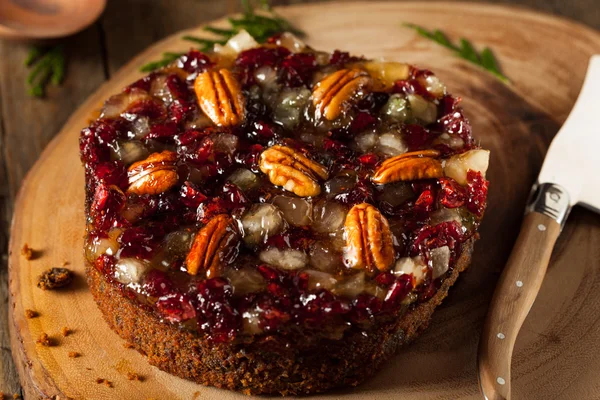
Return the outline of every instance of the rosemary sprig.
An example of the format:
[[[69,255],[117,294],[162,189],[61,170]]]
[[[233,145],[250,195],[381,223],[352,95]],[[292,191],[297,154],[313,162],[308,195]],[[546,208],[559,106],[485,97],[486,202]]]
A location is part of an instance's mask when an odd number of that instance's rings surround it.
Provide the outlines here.
[[[162,58],[159,60],[145,64],[140,69],[141,72],[150,72],[168,65],[186,53],[166,52],[162,54]]]
[[[479,54],[470,41],[464,38],[460,38],[460,45],[453,44],[441,30],[437,30],[430,31],[420,26],[408,23],[403,25],[414,30],[415,30],[418,34],[439,44],[453,51],[458,56],[486,70],[505,83],[510,83],[509,79],[500,71],[497,61],[490,48],[486,47]]]
[[[45,91],[47,84],[60,85],[64,79],[65,73],[66,62],[63,50],[61,46],[57,46],[52,48],[33,47],[29,52],[24,62],[25,66],[32,68],[26,80],[28,94],[35,97],[44,97]]]
[[[231,38],[243,30],[247,31],[257,42],[263,43],[270,37],[278,33],[285,32],[290,32],[303,37],[303,32],[294,27],[286,20],[274,12],[267,0],[259,0],[259,6],[262,12],[258,13],[248,0],[241,0],[242,6],[242,16],[238,18],[228,18],[230,28],[220,28],[209,26],[203,27],[204,30],[213,34],[217,38],[207,38],[188,35],[182,37],[181,39],[194,43],[200,51],[208,51],[213,49],[216,44],[223,45]],[[185,53],[164,53],[162,59],[143,65],[139,70],[143,72],[149,72],[168,65]]]

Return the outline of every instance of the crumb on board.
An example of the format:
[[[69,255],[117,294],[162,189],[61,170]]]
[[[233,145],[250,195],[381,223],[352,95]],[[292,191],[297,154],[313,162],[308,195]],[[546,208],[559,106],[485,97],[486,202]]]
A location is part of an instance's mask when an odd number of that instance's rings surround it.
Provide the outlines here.
[[[27,243],[25,243],[22,248],[21,250],[21,254],[26,260],[30,260],[33,259],[34,253]]]
[[[81,354],[77,352],[73,351],[72,351],[68,353],[68,356],[71,358],[77,358],[81,356]]]
[[[31,319],[37,317],[39,314],[35,311],[30,309],[26,309],[25,311],[25,315],[27,319]]]
[[[136,381],[142,382],[144,380],[143,377],[142,377],[136,373],[130,372],[128,372],[127,375],[127,379],[131,381],[135,380]]]
[[[123,347],[127,348],[128,349],[133,349],[135,347],[134,344],[128,342],[124,342],[126,343],[123,343]]]
[[[22,399],[22,396],[19,394],[16,393],[12,395],[13,399],[17,400],[18,399]]]
[[[70,264],[70,262],[68,261],[63,261],[62,266],[64,267]]]
[[[37,285],[40,288],[44,290],[51,290],[61,288],[67,286],[72,282],[73,278],[73,272],[66,268],[52,268],[47,270],[39,277]]]
[[[111,388],[115,387],[114,386],[112,382],[106,379],[102,378],[97,378],[96,381],[97,384],[103,384],[108,387]]]
[[[72,330],[71,329],[67,327],[63,327],[61,330],[61,333],[63,337],[65,337],[69,336],[72,332]]]
[[[47,333],[42,333],[38,338],[36,342],[37,343],[43,346],[49,347],[55,345],[55,343],[52,338],[51,339]]]

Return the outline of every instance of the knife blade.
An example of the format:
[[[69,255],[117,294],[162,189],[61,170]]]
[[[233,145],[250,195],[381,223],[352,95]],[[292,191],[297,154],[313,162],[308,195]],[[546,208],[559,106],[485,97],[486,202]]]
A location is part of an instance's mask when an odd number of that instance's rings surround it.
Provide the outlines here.
[[[480,388],[485,399],[490,400],[511,399],[510,367],[513,349],[520,329],[539,291],[548,266],[554,245],[573,205],[579,204],[600,213],[600,184],[597,173],[597,150],[600,145],[600,129],[596,121],[600,106],[600,55],[595,55],[591,59],[581,92],[570,114],[551,144],[527,206],[520,233],[495,290],[484,325],[478,352],[478,375]]]
[[[598,114],[600,110],[600,55],[596,55],[591,58],[585,80],[579,96],[570,114],[560,130],[551,143],[538,178],[540,184],[553,184],[562,187],[569,197],[569,205],[580,204],[595,211],[600,213],[600,182],[597,173],[598,169],[597,151],[600,146],[600,125],[598,125]]]

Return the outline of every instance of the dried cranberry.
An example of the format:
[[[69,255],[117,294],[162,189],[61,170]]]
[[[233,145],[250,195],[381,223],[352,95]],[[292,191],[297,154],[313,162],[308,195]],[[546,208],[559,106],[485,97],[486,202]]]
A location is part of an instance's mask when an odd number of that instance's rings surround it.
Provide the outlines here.
[[[457,108],[461,100],[460,98],[456,98],[450,95],[445,95],[439,100],[438,111],[438,116],[442,117],[451,113]]]
[[[351,123],[349,128],[350,132],[354,135],[359,133],[375,125],[377,121],[375,117],[368,112],[358,112],[355,116]]]
[[[261,265],[256,268],[267,281],[274,281],[279,280],[282,274],[283,273],[279,271],[266,265]]]
[[[441,186],[440,195],[440,203],[444,206],[448,208],[455,208],[460,207],[464,205],[466,200],[466,192],[464,188],[457,183],[454,179],[450,178],[440,178],[439,181]]]
[[[127,172],[125,166],[122,162],[118,161],[108,162],[100,163],[94,168],[95,176],[98,181],[110,186],[110,185],[114,185],[122,189],[126,188],[128,183]]]
[[[461,242],[465,239],[460,224],[456,221],[447,221],[434,226],[425,226],[415,233],[412,241],[411,252],[412,256],[423,255],[431,249],[446,246],[448,246],[451,250],[455,248],[456,244]]]
[[[337,159],[342,161],[348,159],[352,154],[352,150],[347,146],[343,143],[337,140],[329,139],[325,139],[323,143],[323,148]]]
[[[204,136],[199,142],[193,142],[189,145],[183,146],[178,147],[178,153],[182,155],[184,159],[193,163],[199,165],[214,161],[215,152],[214,149],[214,141],[209,137]],[[181,136],[176,140],[181,141]]]
[[[264,148],[261,144],[256,144],[251,146],[250,146],[249,150],[245,156],[243,160],[244,164],[251,170],[256,173],[259,172],[258,161],[259,163],[260,156]]]
[[[356,110],[367,112],[374,114],[378,112],[388,100],[390,95],[384,92],[371,92],[358,102],[356,106]]]
[[[290,248],[298,250],[307,251],[314,242],[310,229],[307,227],[292,227],[282,233],[269,237],[266,243],[266,247],[276,247],[280,249],[286,249]]]
[[[132,89],[139,89],[147,92],[149,91],[151,87],[152,81],[154,79],[155,75],[156,74],[152,73],[140,79],[131,84],[125,88],[124,93],[128,93],[132,91]]]
[[[193,114],[196,109],[196,105],[192,102],[180,100],[175,100],[169,105],[168,109],[170,117],[170,120],[178,124],[179,124],[188,119]]]
[[[157,140],[163,142],[172,142],[177,134],[178,132],[176,123],[170,122],[169,123],[157,124],[151,127],[149,132],[143,139],[144,141],[153,140]]]
[[[196,317],[196,311],[191,301],[190,297],[185,294],[172,294],[159,298],[156,304],[158,310],[165,318],[167,320],[171,322],[180,322],[191,319]]]
[[[174,293],[175,289],[174,288],[173,283],[166,273],[160,270],[153,269],[145,276],[144,281],[142,288],[149,296],[156,297],[160,297],[168,295]]]
[[[467,194],[468,198],[466,207],[471,212],[480,217],[483,215],[487,202],[487,195],[489,182],[483,177],[481,173],[472,170],[468,170],[467,175]]]
[[[192,182],[186,181],[182,186],[180,192],[180,197],[183,204],[190,208],[197,209],[201,203],[207,200],[207,196],[204,195]]]
[[[164,119],[167,113],[165,107],[161,101],[152,99],[147,99],[138,101],[128,107],[127,114],[132,114],[134,115],[147,117],[154,120]]]
[[[429,212],[433,211],[435,198],[431,190],[424,190],[419,196],[415,202],[414,207],[417,211],[430,213]]]
[[[244,86],[255,84],[254,71],[258,68],[264,66],[277,67],[282,59],[290,54],[289,50],[283,47],[258,47],[253,49],[245,50],[239,54],[235,62],[239,69],[241,81]]]
[[[82,161],[86,163],[91,167],[100,162],[110,160],[110,151],[107,145],[99,145],[92,129],[93,128],[86,128],[82,130],[79,143],[80,143],[80,150]]]
[[[427,91],[425,87],[422,86],[420,82],[415,79],[409,79],[405,80],[399,80],[394,83],[393,90],[392,88],[393,93],[414,94],[419,95],[425,98],[432,98],[431,94]]]
[[[419,125],[415,124],[408,124],[403,127],[402,131],[404,135],[404,138],[410,151],[416,150],[422,148],[426,144],[431,141],[431,136],[430,131],[423,127]]]
[[[232,183],[225,183],[222,189],[221,199],[223,199],[225,203],[227,208],[232,209],[239,208],[249,203],[250,202],[238,186]]]
[[[286,311],[286,307],[279,302],[270,297],[261,298],[257,303],[257,305],[262,311],[260,315],[260,327],[266,332],[271,332],[276,330],[291,319],[290,313]]]
[[[361,164],[366,167],[371,168],[375,166],[379,162],[379,158],[376,154],[372,153],[367,153],[362,155],[358,158],[358,159]]]
[[[363,293],[358,296],[352,303],[352,310],[350,316],[351,320],[355,322],[361,322],[371,318],[378,314],[382,308],[382,303],[380,299],[374,296]]]
[[[213,278],[198,283],[197,305],[197,316],[199,329],[206,334],[213,342],[227,342],[233,340],[237,334],[241,325],[241,317],[233,302],[233,289],[227,280],[220,278]]]
[[[461,109],[457,108],[452,112],[440,118],[436,128],[441,131],[452,135],[456,135],[462,138],[467,146],[472,144],[473,140],[471,133],[471,125]]]
[[[389,272],[384,272],[379,274],[375,279],[376,282],[380,285],[385,286],[389,286],[395,281],[396,277],[394,274],[388,271]]]
[[[120,257],[134,257],[142,259],[150,259],[154,252],[155,248],[162,237],[165,234],[159,226],[147,226],[145,227],[135,227],[125,230],[118,239],[121,247]]]
[[[350,191],[346,192],[340,193],[334,196],[334,199],[344,204],[353,205],[365,202],[372,202],[373,196],[373,189],[371,184],[365,180],[361,179],[356,184]]]
[[[285,85],[289,87],[296,87],[310,84],[312,80],[312,77],[317,67],[317,64],[315,55],[311,53],[298,53],[290,55],[283,60],[281,64],[281,68],[279,74],[279,80]]]
[[[180,57],[177,64],[178,67],[183,69],[190,74],[195,73],[199,73],[204,71],[210,68],[214,64],[210,60],[208,56],[196,50],[191,50],[190,52]]]
[[[166,85],[169,91],[174,99],[183,100],[188,100],[190,96],[190,93],[187,85],[178,75],[174,74],[170,74],[166,80]]]
[[[390,310],[397,309],[400,304],[411,291],[413,289],[412,276],[409,274],[403,274],[396,278],[395,282],[391,285],[388,291],[384,300],[384,304],[383,308],[386,310]]]
[[[262,121],[255,121],[249,125],[248,130],[248,135],[249,139],[256,141],[263,144],[267,145],[274,139],[279,136],[276,131],[276,128],[272,125],[266,122]]]
[[[97,270],[101,272],[107,276],[112,276],[115,268],[116,260],[114,256],[106,254],[103,254],[94,261],[94,265]]]
[[[118,214],[124,207],[126,200],[124,193],[116,186],[110,186],[102,183],[97,186],[92,203],[90,207],[90,215],[93,219],[95,228],[104,231],[108,230],[110,227],[123,226],[126,221]]]
[[[206,202],[202,203],[198,208],[198,212],[197,217],[199,221],[205,224],[209,222],[214,216],[221,214],[227,214],[229,210],[228,209],[227,205],[223,199],[216,197]]]
[[[339,50],[334,50],[330,57],[329,64],[341,67],[348,63],[357,62],[363,60],[365,59],[361,57],[350,56],[349,52],[343,52]]]

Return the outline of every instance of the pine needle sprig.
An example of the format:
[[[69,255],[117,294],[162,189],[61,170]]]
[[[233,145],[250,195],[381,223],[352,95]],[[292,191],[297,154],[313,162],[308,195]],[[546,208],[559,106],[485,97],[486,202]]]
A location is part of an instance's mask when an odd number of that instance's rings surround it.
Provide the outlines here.
[[[36,97],[44,97],[48,84],[52,84],[57,86],[61,84],[65,77],[66,63],[64,52],[61,46],[57,46],[52,48],[35,47],[31,48],[24,62],[25,66],[30,67],[31,70],[26,79],[27,89],[29,95]]]
[[[437,29],[430,31],[420,26],[408,23],[403,25],[414,30],[420,35],[431,40],[452,51],[458,56],[486,70],[504,83],[510,83],[509,79],[500,71],[498,62],[490,48],[486,46],[479,54],[469,40],[461,37],[459,44],[453,44],[443,32]]]

